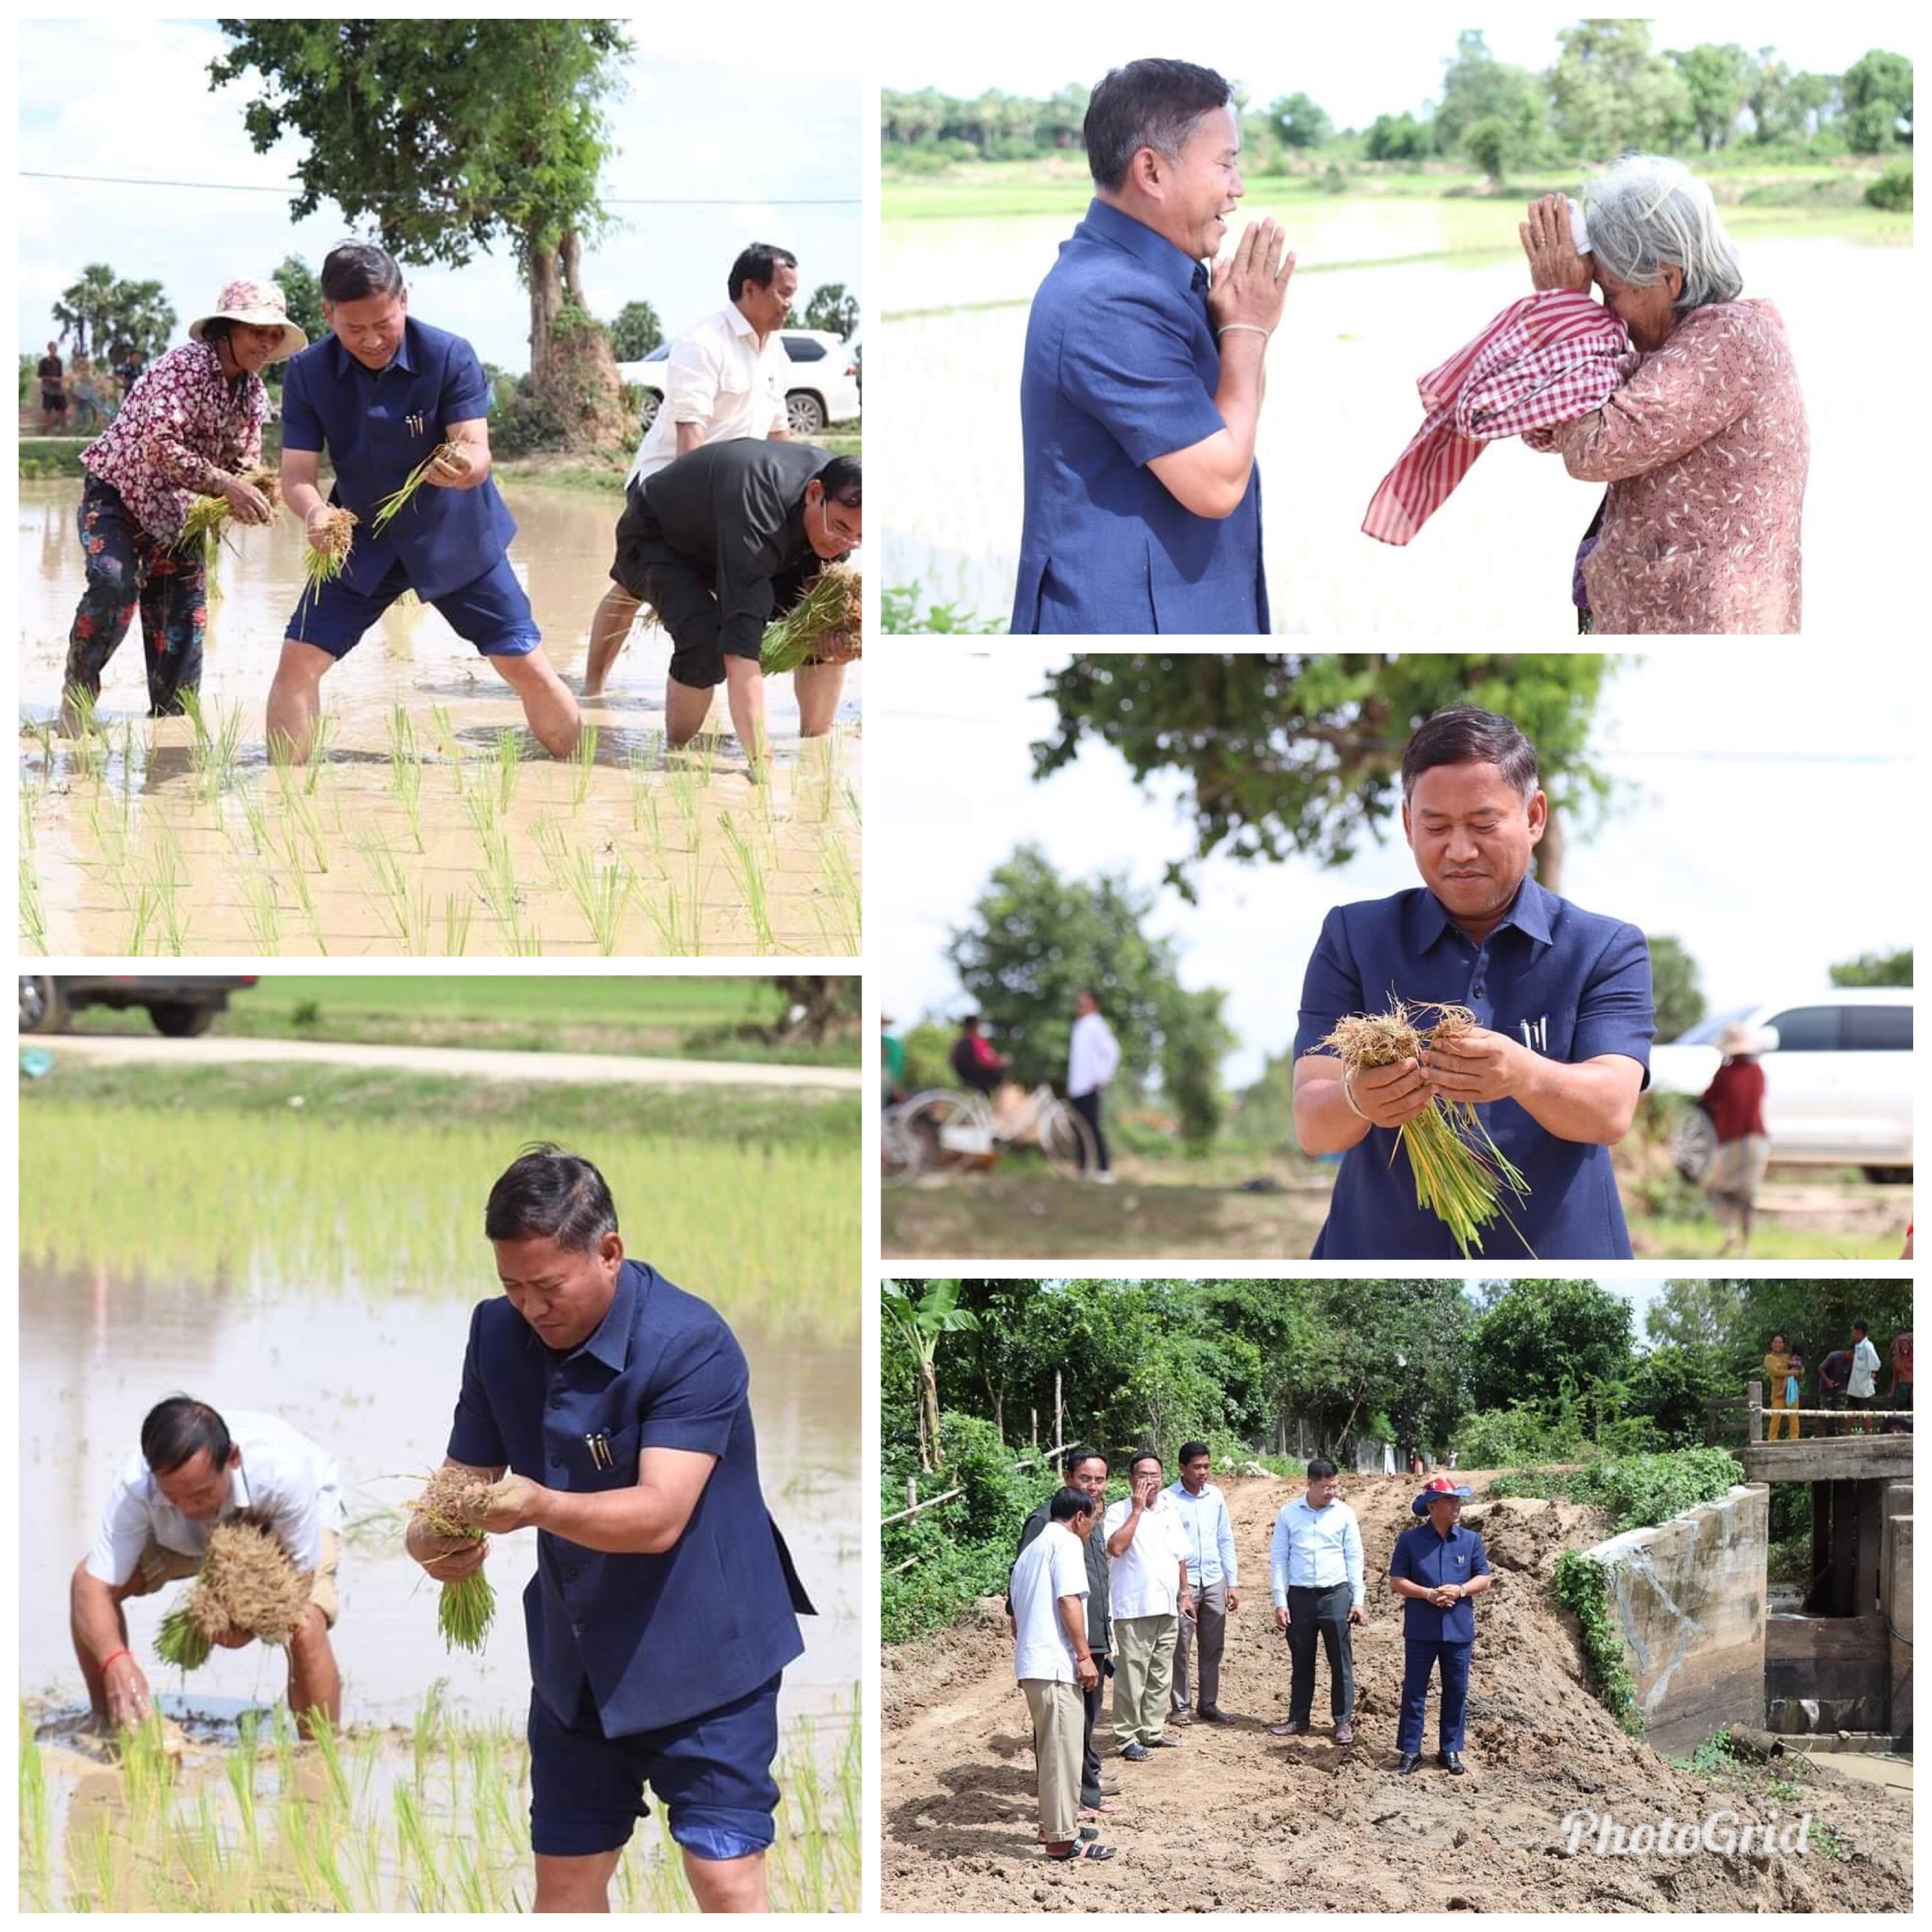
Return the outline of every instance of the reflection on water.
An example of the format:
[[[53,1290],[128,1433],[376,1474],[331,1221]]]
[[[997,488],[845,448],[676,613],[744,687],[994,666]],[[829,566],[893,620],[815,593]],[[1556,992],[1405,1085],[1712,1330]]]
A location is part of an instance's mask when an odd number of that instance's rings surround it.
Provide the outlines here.
[[[244,1284],[27,1265],[20,1286],[20,1684],[23,1693],[71,1701],[81,1696],[64,1612],[70,1573],[91,1546],[114,1472],[136,1445],[142,1417],[164,1394],[188,1390],[224,1408],[269,1410],[328,1448],[340,1464],[349,1525],[342,1562],[343,1617],[334,1639],[350,1723],[406,1723],[438,1677],[459,1713],[521,1723],[530,1684],[518,1594],[536,1568],[536,1537],[527,1532],[494,1540],[489,1568],[501,1602],[483,1657],[447,1654],[437,1634],[432,1588],[402,1550],[396,1510],[444,1454],[470,1316],[460,1300],[417,1300],[355,1284],[327,1298],[256,1270]],[[820,1614],[803,1620],[807,1650],[785,1673],[782,1714],[826,1718],[848,1708],[859,1670],[859,1352],[788,1336],[782,1343],[739,1328],[748,1360],[764,1492]],[[278,1702],[286,1692],[282,1655],[260,1645],[221,1652],[187,1681],[196,1697]],[[152,1654],[154,1632],[179,1586],[127,1605],[130,1643],[157,1691],[179,1688]]]

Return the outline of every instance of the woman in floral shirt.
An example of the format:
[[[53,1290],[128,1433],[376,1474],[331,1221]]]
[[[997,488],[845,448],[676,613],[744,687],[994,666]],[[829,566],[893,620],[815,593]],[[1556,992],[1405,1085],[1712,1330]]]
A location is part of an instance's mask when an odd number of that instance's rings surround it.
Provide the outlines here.
[[[283,293],[274,284],[238,280],[223,289],[215,312],[190,324],[189,343],[160,357],[103,435],[81,453],[86,482],[76,520],[86,557],[86,586],[70,630],[62,719],[70,731],[76,723],[76,691],[98,698],[103,670],[125,634],[138,604],[145,648],[150,716],[178,715],[182,693],[199,689],[206,620],[206,574],[200,546],[177,550],[189,506],[196,495],[224,496],[238,522],[256,525],[271,517],[270,503],[238,473],[259,464],[268,399],[260,370],[306,347],[304,332],[287,320]]]

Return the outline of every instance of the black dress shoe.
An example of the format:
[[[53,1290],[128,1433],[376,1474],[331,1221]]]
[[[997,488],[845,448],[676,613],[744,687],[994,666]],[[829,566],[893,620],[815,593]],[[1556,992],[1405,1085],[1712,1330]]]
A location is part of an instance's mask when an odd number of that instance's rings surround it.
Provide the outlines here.
[[[1437,1762],[1452,1775],[1464,1775],[1465,1768],[1460,1753],[1452,1751],[1438,1752]]]
[[[1402,1756],[1397,1774],[1406,1777],[1420,1769],[1423,1761],[1419,1753],[1405,1753]]]

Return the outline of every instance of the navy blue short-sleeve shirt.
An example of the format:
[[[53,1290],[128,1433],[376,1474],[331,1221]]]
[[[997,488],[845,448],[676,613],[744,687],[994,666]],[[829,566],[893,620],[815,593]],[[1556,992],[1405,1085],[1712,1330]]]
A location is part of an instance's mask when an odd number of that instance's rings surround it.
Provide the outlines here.
[[[550,1350],[504,1297],[484,1301],[475,1310],[447,1456],[472,1467],[506,1467],[548,1488],[575,1492],[614,1490],[635,1483],[640,1450],[664,1447],[718,1457],[680,1540],[664,1553],[606,1555],[540,1531],[538,1570],[525,1592],[524,1609],[535,1689],[560,1722],[572,1722],[586,1680],[607,1737],[679,1724],[757,1689],[803,1652],[797,1615],[813,1611],[760,1488],[746,1358],[718,1312],[641,1263],[625,1261],[605,1319],[585,1342],[568,1353]],[[608,1467],[584,1440],[600,1431],[608,1438]]]
[[[1466,1005],[1482,1027],[1525,1042],[1556,1061],[1574,1064],[1606,1054],[1626,1055],[1646,1069],[1654,1028],[1649,958],[1645,935],[1634,926],[1586,911],[1525,878],[1504,920],[1479,944],[1468,939],[1426,887],[1336,908],[1328,914],[1306,974],[1294,1058],[1322,1052],[1319,1043],[1346,1015],[1387,1011],[1392,1000]],[[1631,1250],[1607,1146],[1564,1141],[1542,1126],[1514,1100],[1478,1106],[1486,1131],[1528,1183],[1526,1198],[1503,1193],[1505,1214],[1483,1234],[1483,1258],[1591,1260],[1630,1258]],[[1392,1130],[1376,1128],[1344,1154],[1314,1258],[1461,1259],[1448,1226],[1416,1202],[1413,1174]]]
[[[1492,1574],[1480,1536],[1459,1523],[1446,1539],[1438,1535],[1432,1525],[1426,1520],[1398,1536],[1392,1550],[1388,1574],[1429,1588],[1467,1582],[1474,1576]],[[1472,1642],[1476,1633],[1473,1600],[1460,1598],[1447,1610],[1414,1598],[1405,1598],[1405,1640]]]

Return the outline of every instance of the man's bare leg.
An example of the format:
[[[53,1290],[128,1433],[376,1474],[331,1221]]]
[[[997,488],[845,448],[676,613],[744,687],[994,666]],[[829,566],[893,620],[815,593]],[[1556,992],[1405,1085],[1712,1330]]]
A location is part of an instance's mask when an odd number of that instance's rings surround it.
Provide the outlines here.
[[[486,660],[520,698],[531,730],[555,758],[567,758],[577,747],[581,723],[576,700],[540,647],[521,655],[489,655]]]
[[[800,716],[801,737],[811,738],[826,735],[832,730],[842,693],[846,667],[842,663],[800,667],[794,674],[795,698]]]
[[[758,658],[728,656],[725,658],[728,703],[734,730],[747,758],[753,778],[762,777],[766,748],[763,673]]]
[[[630,633],[642,604],[614,583],[607,590],[593,616],[581,693],[586,699],[600,696],[616,658]]]
[[[685,1850],[682,1858],[686,1876],[700,1910],[708,1912],[766,1912],[770,1910],[766,1888],[764,1853],[762,1850],[728,1860],[704,1859]]]
[[[666,731],[668,743],[674,748],[680,748],[690,742],[703,728],[711,711],[713,694],[712,688],[692,687],[668,676],[666,690]]]
[[[337,662],[327,651],[297,639],[286,637],[268,699],[266,722],[270,757],[297,764],[308,759],[320,710],[320,690],[322,678]]]
[[[608,1884],[622,1855],[620,1850],[578,1856],[535,1855],[536,1890],[534,1910],[538,1912],[608,1912]]]
[[[289,1643],[289,1697],[302,1736],[312,1736],[308,1714],[319,1708],[333,1728],[340,1729],[341,1713],[341,1684],[339,1671],[334,1658],[326,1619],[320,1608],[311,1602]]]

